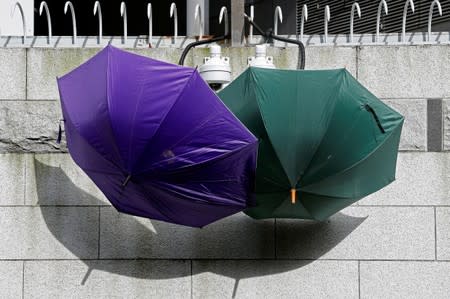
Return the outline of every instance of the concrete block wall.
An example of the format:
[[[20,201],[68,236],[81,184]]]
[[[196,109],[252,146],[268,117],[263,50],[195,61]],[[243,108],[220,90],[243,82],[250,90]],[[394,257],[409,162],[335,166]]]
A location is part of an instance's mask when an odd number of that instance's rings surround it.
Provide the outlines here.
[[[60,115],[56,78],[95,54],[96,49],[0,49],[0,298],[231,298],[419,298],[424,297],[447,298],[450,293],[450,82],[450,45],[421,46],[307,47],[307,69],[346,68],[370,90],[406,117],[397,169],[397,180],[389,186],[322,222],[274,219],[257,221],[239,213],[198,230],[126,215],[117,212],[97,188],[72,161],[64,146],[55,143]],[[297,61],[296,48],[269,48],[269,55],[273,55],[278,68],[295,68]],[[224,48],[224,54],[231,57],[234,78],[245,68],[246,59],[254,53],[252,48]],[[180,54],[180,49],[133,50],[149,57],[176,62]],[[195,49],[186,62],[190,65],[200,64],[206,49]]]

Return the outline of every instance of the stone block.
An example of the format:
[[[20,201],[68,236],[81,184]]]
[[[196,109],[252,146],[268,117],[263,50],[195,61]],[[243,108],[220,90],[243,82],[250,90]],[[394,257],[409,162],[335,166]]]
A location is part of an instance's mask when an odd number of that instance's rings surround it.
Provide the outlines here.
[[[295,258],[304,259],[331,259],[374,260],[378,259],[385,260],[410,260],[414,259],[427,260],[434,260],[435,256],[434,239],[434,213],[433,208],[383,207],[373,208],[361,207],[350,207],[335,215],[325,222],[317,222],[294,220],[287,220],[277,219],[276,237],[277,251],[277,257],[285,259]]]
[[[31,261],[25,263],[25,275],[24,294],[26,298],[106,298],[191,298],[190,261],[166,261],[162,260],[156,261],[100,261],[96,260],[90,261],[76,261]]]
[[[274,232],[273,220],[261,221],[254,220],[243,214],[236,214],[211,224],[201,229],[181,226],[127,215],[119,213],[112,207],[102,207],[101,212],[100,258],[167,258],[174,259],[205,258],[224,258],[228,259],[251,258],[274,258]]]
[[[449,97],[450,93],[450,86],[448,83],[450,80],[450,48],[447,46],[427,45],[409,46],[361,46],[358,58],[358,77],[362,84],[364,85],[377,96],[383,98],[442,98]]]
[[[2,237],[0,240],[0,259],[67,259],[71,258],[86,259],[98,258],[98,208],[80,207],[43,207],[39,208],[29,207],[0,207],[0,234]]]
[[[22,100],[26,98],[26,49],[12,49],[0,48],[0,64],[1,68],[0,75],[0,100]]]
[[[358,298],[358,263],[354,261],[297,261],[293,260],[237,261],[205,261],[193,261],[193,298]]]
[[[24,205],[24,195],[25,173],[25,159],[26,155],[20,154],[0,154],[0,181],[2,185],[0,195],[0,205]]]
[[[416,261],[403,262],[395,261],[363,261],[360,266],[361,286],[361,298],[383,298],[387,299],[392,298],[422,298],[445,299],[449,297],[450,291],[450,262],[432,262]]]

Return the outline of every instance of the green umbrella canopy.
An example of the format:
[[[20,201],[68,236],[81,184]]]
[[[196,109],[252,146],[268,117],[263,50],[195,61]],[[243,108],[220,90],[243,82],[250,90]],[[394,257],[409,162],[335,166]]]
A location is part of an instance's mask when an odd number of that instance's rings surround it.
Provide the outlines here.
[[[256,206],[247,210],[247,214],[255,218],[295,218],[323,220],[345,207],[391,183],[395,178],[397,154],[404,117],[384,104],[365,88],[345,69],[304,71],[292,70],[278,70],[258,68],[249,68],[228,86],[220,92],[219,96],[223,101],[259,140],[259,149],[255,188],[256,198]]]

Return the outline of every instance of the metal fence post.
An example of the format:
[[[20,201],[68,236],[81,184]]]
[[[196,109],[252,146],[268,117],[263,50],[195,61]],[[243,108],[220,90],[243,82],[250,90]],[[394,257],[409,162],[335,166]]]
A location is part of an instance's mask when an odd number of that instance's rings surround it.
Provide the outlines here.
[[[231,43],[233,47],[238,47],[243,45],[242,38],[243,38],[244,26],[244,4],[245,0],[231,0],[231,39],[232,43]]]

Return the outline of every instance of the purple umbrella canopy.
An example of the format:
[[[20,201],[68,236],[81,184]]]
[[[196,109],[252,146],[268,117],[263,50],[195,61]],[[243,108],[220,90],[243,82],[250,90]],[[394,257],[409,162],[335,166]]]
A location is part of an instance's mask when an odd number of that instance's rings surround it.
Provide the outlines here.
[[[69,152],[74,160],[102,191],[116,209],[125,213],[188,226],[200,227],[245,209],[253,204],[252,195],[256,164],[257,140],[225,106],[193,68],[183,67],[130,53],[108,46],[92,58],[69,73],[58,79],[58,84]]]

